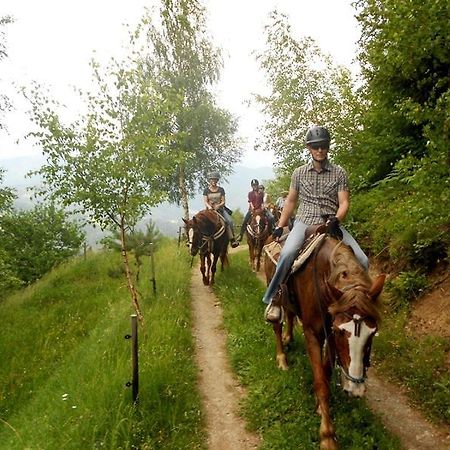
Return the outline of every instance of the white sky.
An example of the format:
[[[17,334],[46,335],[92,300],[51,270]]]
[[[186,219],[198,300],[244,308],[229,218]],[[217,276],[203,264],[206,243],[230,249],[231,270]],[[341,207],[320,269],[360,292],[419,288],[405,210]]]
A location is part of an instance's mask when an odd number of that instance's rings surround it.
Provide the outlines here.
[[[30,144],[20,139],[30,130],[30,123],[24,113],[27,104],[14,94],[13,82],[20,86],[29,85],[32,80],[46,84],[57,99],[66,105],[70,86],[88,87],[91,79],[89,62],[92,57],[105,62],[111,57],[121,55],[128,36],[125,23],[134,27],[143,13],[145,6],[152,6],[157,0],[6,0],[0,0],[0,16],[12,15],[16,22],[3,28],[6,33],[8,58],[0,60],[0,91],[8,94],[13,101],[16,111],[6,114],[4,120],[9,130],[9,135],[0,130],[0,159],[28,155],[37,151],[30,148]],[[246,151],[241,164],[251,167],[272,165],[273,156],[266,152],[255,152],[253,148],[258,126],[263,122],[256,106],[247,106],[246,101],[250,99],[252,93],[264,91],[264,79],[252,53],[263,48],[264,42],[263,28],[268,22],[269,12],[276,8],[288,16],[295,37],[310,36],[315,39],[323,51],[331,54],[336,62],[350,67],[354,58],[359,31],[350,0],[202,0],[208,11],[208,21],[213,42],[224,50],[225,65],[218,91],[219,103],[240,119],[240,135],[247,140]]]

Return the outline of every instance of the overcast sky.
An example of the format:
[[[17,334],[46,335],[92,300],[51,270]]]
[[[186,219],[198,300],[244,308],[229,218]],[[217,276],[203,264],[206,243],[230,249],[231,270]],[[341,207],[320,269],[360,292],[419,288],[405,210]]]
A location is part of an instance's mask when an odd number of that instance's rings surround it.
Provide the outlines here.
[[[106,61],[111,57],[121,57],[128,34],[124,24],[136,25],[145,8],[157,4],[155,0],[25,0],[0,0],[0,16],[12,15],[16,22],[3,28],[6,33],[8,57],[0,62],[0,90],[9,94],[15,105],[16,111],[7,114],[4,119],[9,129],[9,135],[0,130],[0,159],[29,154],[38,151],[31,149],[28,143],[15,144],[31,127],[24,113],[27,105],[16,96],[12,87],[13,82],[20,86],[27,85],[33,80],[46,84],[58,100],[66,104],[70,86],[88,87],[91,80],[89,61],[94,56],[97,60]],[[331,54],[336,62],[350,67],[354,59],[359,32],[350,0],[203,0],[208,12],[207,18],[212,38],[215,44],[223,49],[225,59],[221,82],[217,90],[219,103],[240,119],[240,134],[247,139],[246,150],[242,164],[251,167],[271,165],[273,157],[265,152],[255,152],[252,147],[262,120],[256,108],[247,106],[246,101],[250,99],[252,93],[264,91],[264,80],[252,53],[263,47],[263,28],[268,22],[269,12],[276,8],[288,16],[295,37],[312,36],[323,51]]]

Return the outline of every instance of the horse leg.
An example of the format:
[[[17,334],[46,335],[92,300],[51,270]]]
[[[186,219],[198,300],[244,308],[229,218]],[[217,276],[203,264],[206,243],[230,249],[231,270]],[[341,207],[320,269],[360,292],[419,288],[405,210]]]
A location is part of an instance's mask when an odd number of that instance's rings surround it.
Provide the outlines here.
[[[209,252],[206,257],[207,263],[207,276],[206,274],[207,283],[205,284],[211,284],[211,255]]]
[[[206,276],[206,267],[205,263],[206,255],[202,255],[204,254],[200,255],[200,270],[202,274],[202,280],[204,285],[208,285],[208,279]]]
[[[211,267],[211,273],[210,284],[211,286],[214,284],[215,276],[216,271],[217,263],[219,256],[218,254],[214,254],[213,261]]]
[[[274,323],[272,324],[275,336],[276,346],[276,359],[278,368],[284,370],[288,370],[288,366],[287,359],[286,355],[284,351],[282,337],[282,323]]]
[[[291,343],[293,340],[293,330],[295,315],[289,311],[287,311],[286,314],[286,325],[284,329],[283,338],[283,345],[287,345]]]
[[[329,380],[326,375],[322,362],[322,349],[323,339],[319,338],[311,329],[304,329],[304,333],[307,345],[307,349],[312,368],[314,381],[314,390],[317,402],[317,413],[321,416],[320,433],[320,450],[338,450],[334,425],[331,421],[329,399],[330,395]]]

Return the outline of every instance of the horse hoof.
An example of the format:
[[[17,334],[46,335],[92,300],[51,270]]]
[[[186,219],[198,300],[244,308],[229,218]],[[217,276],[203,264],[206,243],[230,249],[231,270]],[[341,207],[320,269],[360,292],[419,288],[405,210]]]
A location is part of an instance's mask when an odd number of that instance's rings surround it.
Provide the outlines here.
[[[277,357],[277,364],[278,368],[285,371],[289,369],[288,362],[287,364],[287,359],[285,355],[281,355]]]
[[[325,438],[321,440],[320,446],[320,450],[339,450],[339,447],[335,439],[333,438]]]

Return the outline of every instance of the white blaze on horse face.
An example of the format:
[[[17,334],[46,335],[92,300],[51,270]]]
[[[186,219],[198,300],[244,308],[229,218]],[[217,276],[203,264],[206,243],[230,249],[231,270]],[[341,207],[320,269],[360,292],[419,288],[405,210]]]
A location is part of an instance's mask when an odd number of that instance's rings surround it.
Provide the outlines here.
[[[188,237],[189,243],[188,241],[189,249],[190,250],[192,250],[192,247],[194,235],[194,231],[191,227],[188,231]]]
[[[371,328],[363,321],[360,322],[359,336],[355,335],[356,327],[355,320],[351,320],[338,326],[341,329],[346,331],[351,335],[348,339],[350,362],[347,372],[352,378],[361,379],[364,375],[364,348],[369,338],[376,330],[376,328]],[[364,383],[355,383],[343,376],[343,388],[352,395],[358,397],[363,396],[365,391],[365,387]],[[359,315],[355,314],[353,318],[357,321],[361,318]]]

